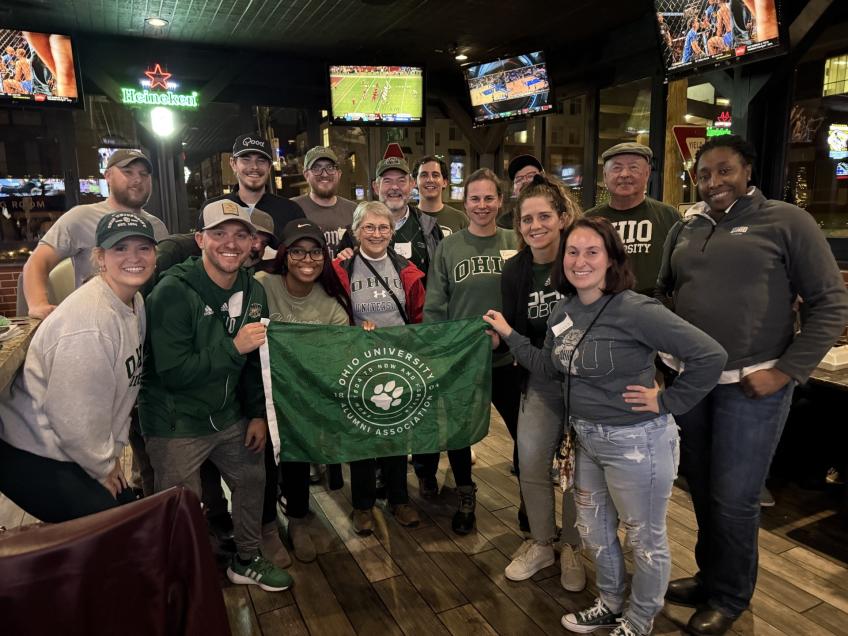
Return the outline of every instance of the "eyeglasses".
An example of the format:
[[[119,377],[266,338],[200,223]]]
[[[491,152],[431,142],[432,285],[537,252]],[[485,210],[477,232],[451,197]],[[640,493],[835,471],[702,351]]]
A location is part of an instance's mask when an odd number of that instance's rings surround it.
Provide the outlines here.
[[[522,183],[531,181],[536,175],[541,174],[540,172],[536,172],[528,174],[522,175],[517,175],[514,179],[514,183]]]
[[[287,254],[292,260],[297,261],[304,260],[308,253],[310,260],[315,261],[320,261],[324,259],[324,251],[320,248],[305,249],[300,247],[294,247],[287,250]]]
[[[325,174],[329,176],[335,175],[339,170],[337,166],[333,165],[328,165],[324,166],[314,166],[308,169],[313,176],[320,176],[321,174]]]
[[[360,226],[361,231],[366,234],[372,235],[376,233],[383,235],[387,235],[391,234],[392,230],[391,225],[380,225],[367,224]]]

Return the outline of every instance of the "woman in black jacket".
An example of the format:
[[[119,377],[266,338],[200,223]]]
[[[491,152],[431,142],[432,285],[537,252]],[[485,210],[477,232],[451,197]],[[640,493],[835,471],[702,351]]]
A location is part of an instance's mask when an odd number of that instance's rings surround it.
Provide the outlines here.
[[[520,252],[504,264],[502,282],[504,316],[517,332],[530,338],[534,346],[541,348],[544,342],[548,317],[561,296],[551,284],[551,266],[555,263],[561,232],[582,213],[562,183],[539,174],[522,190],[515,207],[513,226],[518,234]],[[529,523],[530,537],[504,571],[510,580],[523,580],[555,562],[553,543],[556,539],[555,502],[551,474],[552,460],[563,435],[563,405],[562,382],[531,373],[519,366],[522,394],[517,440],[522,500]],[[574,525],[576,514],[573,490],[569,489],[563,496],[561,583],[566,590],[577,592],[585,587],[586,577],[579,553],[579,535]]]

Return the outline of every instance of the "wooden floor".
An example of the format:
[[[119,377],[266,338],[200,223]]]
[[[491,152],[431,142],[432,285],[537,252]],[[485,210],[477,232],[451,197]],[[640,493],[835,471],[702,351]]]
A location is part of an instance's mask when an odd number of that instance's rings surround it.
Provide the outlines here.
[[[449,486],[436,502],[426,502],[417,497],[417,481],[410,470],[409,492],[423,519],[420,527],[410,530],[400,527],[382,506],[376,507],[377,531],[371,537],[360,537],[352,531],[349,483],[339,491],[328,491],[321,485],[313,486],[311,532],[320,554],[314,563],[295,563],[290,570],[295,582],[291,590],[271,595],[253,586],[234,586],[221,579],[233,635],[278,636],[363,634],[369,636],[388,634],[565,634],[560,622],[561,614],[588,606],[595,596],[593,565],[586,559],[590,585],[579,594],[565,592],[559,584],[559,563],[518,584],[504,579],[503,570],[522,541],[517,525],[518,484],[510,472],[512,446],[501,421],[493,414],[492,433],[475,448],[477,459],[473,474],[478,485],[477,532],[463,538],[451,533],[450,522],[456,504],[450,473],[443,458],[439,478]],[[778,505],[764,512],[760,540],[759,582],[750,609],[734,624],[734,634],[785,635],[848,634],[848,550],[845,518],[836,511],[840,500],[835,494],[803,491],[791,485],[773,489]],[[668,526],[673,562],[672,579],[694,573],[695,519],[687,493],[675,488],[669,508]],[[654,634],[679,634],[693,610],[668,605],[655,622]],[[0,495],[0,524],[10,527],[33,520]]]

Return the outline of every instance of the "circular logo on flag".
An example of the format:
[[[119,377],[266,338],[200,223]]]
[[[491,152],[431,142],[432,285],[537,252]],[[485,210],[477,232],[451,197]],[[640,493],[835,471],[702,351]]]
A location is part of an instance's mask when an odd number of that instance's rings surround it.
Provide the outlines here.
[[[362,356],[352,358],[343,371],[338,381],[343,388],[339,395],[343,412],[350,423],[364,431],[380,435],[395,435],[410,430],[424,417],[430,406],[430,390],[433,375],[426,362],[413,354],[394,347],[381,347],[363,352]]]

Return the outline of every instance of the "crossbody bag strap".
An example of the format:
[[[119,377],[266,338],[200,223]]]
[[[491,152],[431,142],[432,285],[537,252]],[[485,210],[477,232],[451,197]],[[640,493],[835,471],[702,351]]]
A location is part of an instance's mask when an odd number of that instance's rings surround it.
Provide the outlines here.
[[[361,260],[368,268],[378,281],[389,294],[392,299],[395,303],[400,314],[405,324],[409,324],[410,322],[404,309],[400,301],[390,287],[388,283],[375,269],[371,264],[368,259],[362,256]]]

